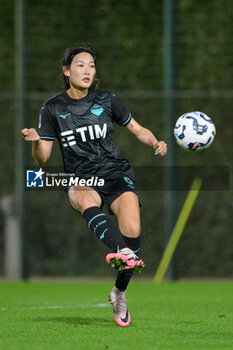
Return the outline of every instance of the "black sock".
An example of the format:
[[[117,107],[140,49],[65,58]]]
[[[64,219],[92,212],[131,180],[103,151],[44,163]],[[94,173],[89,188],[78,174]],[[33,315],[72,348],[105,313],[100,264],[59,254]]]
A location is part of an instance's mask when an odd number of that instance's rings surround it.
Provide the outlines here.
[[[92,232],[106,245],[115,251],[119,248],[120,249],[128,247],[126,242],[123,238],[120,231],[115,223],[98,207],[94,206],[87,209],[83,212],[83,217],[87,223]]]
[[[127,269],[122,272],[120,271],[118,272],[115,284],[115,287],[119,289],[121,291],[125,291],[128,285],[133,274],[133,271],[129,269]],[[140,236],[136,238],[130,238],[122,235],[123,238],[126,243],[130,249],[132,249],[137,255],[140,250]]]

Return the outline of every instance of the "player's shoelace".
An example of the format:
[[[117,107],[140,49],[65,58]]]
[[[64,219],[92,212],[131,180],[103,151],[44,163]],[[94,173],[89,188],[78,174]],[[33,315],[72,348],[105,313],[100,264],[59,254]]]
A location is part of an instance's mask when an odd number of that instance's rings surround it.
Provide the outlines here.
[[[126,269],[131,269],[135,272],[139,272],[140,273],[142,269],[145,265],[144,263],[131,249],[127,248],[123,248],[123,249],[117,251],[117,253],[111,253],[106,256],[106,260],[108,264],[112,267],[122,271]]]

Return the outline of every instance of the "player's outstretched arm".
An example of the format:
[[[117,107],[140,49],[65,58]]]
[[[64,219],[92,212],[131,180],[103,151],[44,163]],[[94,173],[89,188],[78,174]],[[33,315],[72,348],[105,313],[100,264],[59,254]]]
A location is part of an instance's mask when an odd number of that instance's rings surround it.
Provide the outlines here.
[[[40,166],[44,166],[50,157],[53,145],[53,141],[51,140],[41,140],[36,130],[32,128],[28,129],[29,128],[25,128],[21,130],[22,137],[23,137],[25,141],[31,141],[32,143],[32,155],[33,157]]]
[[[126,128],[140,140],[140,141],[153,147],[154,151],[155,149],[159,155],[162,156],[166,155],[167,151],[167,144],[163,141],[158,141],[157,139],[151,131],[143,127],[132,118],[128,124],[127,123]]]

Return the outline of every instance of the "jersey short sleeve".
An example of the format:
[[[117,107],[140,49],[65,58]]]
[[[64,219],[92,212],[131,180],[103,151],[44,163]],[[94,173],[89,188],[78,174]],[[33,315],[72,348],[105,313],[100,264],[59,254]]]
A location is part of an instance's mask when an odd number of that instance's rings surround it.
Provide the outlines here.
[[[56,138],[56,120],[52,114],[51,113],[48,106],[45,104],[44,104],[41,109],[39,117],[39,127],[38,132],[41,139],[45,139],[52,140]]]
[[[131,118],[131,114],[128,109],[120,98],[113,94],[111,94],[111,99],[112,113],[112,117],[113,121],[122,126],[123,126],[127,125],[130,121],[132,117]]]

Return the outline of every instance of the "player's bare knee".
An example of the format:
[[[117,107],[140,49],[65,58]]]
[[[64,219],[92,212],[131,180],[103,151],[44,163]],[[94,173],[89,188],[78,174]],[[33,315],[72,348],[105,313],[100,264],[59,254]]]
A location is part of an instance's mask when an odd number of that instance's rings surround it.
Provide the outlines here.
[[[124,235],[131,238],[136,238],[140,236],[141,232],[141,228],[139,223],[135,222],[129,222],[120,226],[120,229],[123,235]]]
[[[90,207],[95,206],[99,206],[93,198],[91,198],[80,195],[81,196],[78,196],[77,200],[77,204],[80,209],[81,213],[82,213],[87,209]]]
[[[87,209],[90,207],[95,206],[100,206],[95,199],[90,196],[87,195],[87,192],[82,191],[80,192],[71,191],[69,194],[69,199],[71,204],[74,209],[82,213]]]

